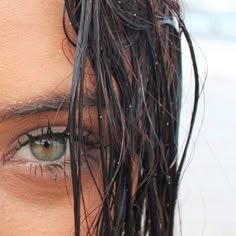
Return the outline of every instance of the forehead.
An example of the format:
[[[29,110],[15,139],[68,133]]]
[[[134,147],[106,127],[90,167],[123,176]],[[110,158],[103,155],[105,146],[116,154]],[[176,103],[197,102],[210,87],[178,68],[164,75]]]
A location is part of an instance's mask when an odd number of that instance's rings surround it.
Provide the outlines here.
[[[65,54],[66,53],[71,55],[71,51],[65,38],[62,25],[63,1],[55,0],[17,0],[9,0],[7,1],[0,1],[0,72],[0,103],[4,102],[18,100],[25,100],[26,97],[37,96],[42,96],[46,93],[50,93],[56,90],[69,91],[72,71],[73,67],[70,62],[66,59]]]

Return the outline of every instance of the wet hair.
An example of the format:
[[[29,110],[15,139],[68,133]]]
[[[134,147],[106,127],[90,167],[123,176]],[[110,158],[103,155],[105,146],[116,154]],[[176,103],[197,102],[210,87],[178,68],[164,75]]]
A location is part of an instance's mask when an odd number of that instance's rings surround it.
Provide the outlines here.
[[[191,136],[197,108],[199,89],[197,67],[191,40],[181,16],[179,2],[174,0],[65,0],[64,26],[67,14],[73,28],[77,35],[75,42],[64,27],[68,40],[76,49],[69,116],[71,163],[74,205],[75,236],[80,235],[80,213],[83,208],[83,188],[81,180],[81,167],[82,145],[83,119],[83,101],[85,92],[85,68],[88,58],[92,65],[96,78],[95,93],[98,116],[99,138],[99,159],[102,175],[102,185],[98,190],[101,194],[102,201],[99,212],[92,223],[87,222],[88,230],[88,235],[116,236],[125,235],[129,236],[133,235],[168,236],[173,236],[174,214],[181,174]],[[180,41],[182,34],[186,38],[192,59],[195,79],[194,102],[191,121],[187,139],[182,156],[178,156],[178,134],[180,119],[182,82],[181,59],[181,45]],[[106,138],[104,130],[108,130],[109,134]],[[137,183],[134,183],[135,176],[137,176]]]

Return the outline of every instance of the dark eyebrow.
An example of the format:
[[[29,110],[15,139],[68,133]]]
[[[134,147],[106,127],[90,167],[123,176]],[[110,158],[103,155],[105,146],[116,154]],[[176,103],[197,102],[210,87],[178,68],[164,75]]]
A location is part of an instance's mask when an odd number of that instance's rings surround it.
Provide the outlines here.
[[[56,94],[52,96],[42,97],[33,97],[26,100],[28,101],[20,101],[13,103],[8,104],[0,105],[0,122],[4,122],[10,119],[22,118],[28,115],[33,115],[44,112],[69,110],[70,104],[70,95],[61,94],[57,95]],[[87,95],[85,93],[83,104],[84,107],[89,106],[96,106],[96,100],[95,96],[91,94]]]

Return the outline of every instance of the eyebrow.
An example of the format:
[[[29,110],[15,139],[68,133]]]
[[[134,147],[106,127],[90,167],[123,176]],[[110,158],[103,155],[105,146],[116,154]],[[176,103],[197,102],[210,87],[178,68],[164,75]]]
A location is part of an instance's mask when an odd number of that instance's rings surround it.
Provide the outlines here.
[[[8,121],[10,119],[22,118],[27,116],[29,115],[33,115],[45,112],[56,111],[56,112],[61,111],[69,110],[70,104],[70,95],[68,94],[56,94],[52,96],[38,97],[36,97],[28,98],[27,101],[19,101],[14,103],[12,102],[9,104],[0,105],[0,123]],[[97,102],[96,101],[96,97],[92,94],[85,94],[83,100],[83,106],[86,107],[92,106],[96,106]]]

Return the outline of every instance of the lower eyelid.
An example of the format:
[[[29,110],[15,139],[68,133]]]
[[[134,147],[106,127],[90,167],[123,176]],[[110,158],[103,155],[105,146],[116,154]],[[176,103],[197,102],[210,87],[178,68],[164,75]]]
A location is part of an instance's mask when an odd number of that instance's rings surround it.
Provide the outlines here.
[[[36,180],[34,181],[41,180],[39,181],[63,180],[66,178],[65,177],[69,179],[71,175],[70,174],[70,165],[65,166],[61,163],[56,166],[54,165],[56,164],[50,164],[30,163],[21,163],[15,162],[8,165],[7,163],[6,167],[4,164],[4,168],[3,171],[5,169],[8,175],[17,176],[15,177],[19,176],[19,180],[22,181],[29,181]]]
[[[20,173],[27,176],[40,177],[40,178],[46,175],[55,180],[60,177],[60,178],[65,175],[70,177],[70,151],[68,147],[66,151],[65,157],[59,160],[53,162],[47,161],[36,161],[26,157],[22,158],[19,155],[19,158],[9,157],[6,160],[6,156],[3,165],[9,170],[13,170],[13,172]],[[100,152],[98,148],[90,148],[86,150],[86,155],[82,152],[80,165],[83,171],[89,172],[89,169],[94,168],[98,168],[100,160],[99,155],[100,157]],[[23,149],[21,155],[25,155],[24,151]],[[22,147],[25,148],[27,151],[27,147]],[[27,152],[30,153],[29,149]],[[69,145],[66,146],[69,147]],[[67,143],[68,145],[68,140]]]
[[[4,164],[5,169],[8,173],[9,174],[17,176],[23,181],[58,181],[65,180],[65,178],[69,180],[71,177],[71,173],[70,175],[71,169],[70,162],[62,162],[64,161],[53,163],[44,163],[24,161],[17,161],[11,160]],[[81,163],[81,169],[82,173],[86,175],[89,174],[90,176],[90,171],[91,169],[94,173],[94,170],[98,170],[98,163],[93,157],[92,159],[90,155],[88,155],[87,161],[82,158]]]

